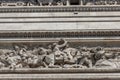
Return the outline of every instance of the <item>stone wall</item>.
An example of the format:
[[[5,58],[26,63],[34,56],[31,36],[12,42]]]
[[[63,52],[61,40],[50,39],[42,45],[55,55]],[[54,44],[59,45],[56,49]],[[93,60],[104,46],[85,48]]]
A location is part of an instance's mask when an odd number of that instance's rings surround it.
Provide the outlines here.
[[[117,51],[116,55],[119,51],[120,43],[119,38],[120,21],[119,17],[120,17],[119,7],[118,5],[116,9],[112,11],[111,8],[103,8],[105,7],[99,8],[99,10],[98,11],[94,11],[94,7],[93,6],[92,11],[88,11],[92,9],[86,8],[85,7],[86,11],[80,9],[79,8],[77,12],[74,8],[67,8],[67,11],[57,7],[54,11],[54,7],[52,7],[52,10],[47,8],[46,6],[45,11],[43,10],[43,12],[38,10],[41,10],[43,9],[38,9],[41,7],[37,7],[37,10],[32,9],[26,9],[26,7],[22,7],[22,9],[19,9],[23,12],[16,11],[21,7],[17,7],[14,9],[9,9],[14,11],[8,11],[9,7],[5,8],[0,8],[1,11],[0,16],[0,50],[14,51],[13,45],[25,45],[29,47],[27,48],[33,48],[37,46],[38,45],[46,46],[47,44],[56,42],[61,38],[65,38],[65,40],[69,42],[70,46],[74,48],[75,47],[79,46],[83,47],[86,46],[91,49],[91,48],[95,48],[98,46],[106,47],[104,49],[111,52],[112,51]],[[119,68],[119,60],[112,63],[117,65],[117,68],[101,69],[95,69],[94,67],[90,68],[83,69],[79,68],[28,68],[23,68],[11,69],[11,67],[7,69],[0,69],[0,80],[30,80],[60,80],[118,80],[120,79]],[[66,36],[66,32],[70,32],[70,36]],[[47,37],[49,32],[49,36],[53,32],[52,37]],[[32,11],[30,12],[24,11],[24,9]],[[65,33],[65,35],[59,35],[62,34]],[[47,35],[42,35],[46,33]],[[51,12],[48,11],[50,10]]]

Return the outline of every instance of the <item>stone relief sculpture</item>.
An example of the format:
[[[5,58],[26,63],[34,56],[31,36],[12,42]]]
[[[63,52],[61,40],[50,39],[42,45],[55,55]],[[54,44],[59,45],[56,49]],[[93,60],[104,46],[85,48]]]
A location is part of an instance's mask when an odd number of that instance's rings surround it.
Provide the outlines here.
[[[62,39],[56,43],[52,43],[45,47],[39,47],[32,49],[28,49],[27,45],[22,46],[14,45],[12,50],[8,49],[0,49],[0,66],[1,70],[3,68],[15,69],[18,68],[120,68],[120,57],[119,59],[120,53],[118,52],[110,51],[106,51],[104,48],[100,47],[90,48],[84,47],[80,47],[74,48],[69,46],[69,44],[66,40]]]

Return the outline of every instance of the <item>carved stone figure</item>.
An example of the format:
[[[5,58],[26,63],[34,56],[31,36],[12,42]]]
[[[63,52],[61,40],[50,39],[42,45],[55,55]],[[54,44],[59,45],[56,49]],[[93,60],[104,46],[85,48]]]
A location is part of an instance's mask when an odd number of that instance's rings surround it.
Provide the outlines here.
[[[118,60],[110,59],[106,60],[108,59],[102,59],[96,62],[98,63],[95,64],[95,68],[120,68],[120,61]]]
[[[85,47],[83,47],[80,52],[81,54],[81,59],[79,60],[79,64],[82,65],[86,66],[87,67],[92,68],[92,63],[91,56],[89,50]]]

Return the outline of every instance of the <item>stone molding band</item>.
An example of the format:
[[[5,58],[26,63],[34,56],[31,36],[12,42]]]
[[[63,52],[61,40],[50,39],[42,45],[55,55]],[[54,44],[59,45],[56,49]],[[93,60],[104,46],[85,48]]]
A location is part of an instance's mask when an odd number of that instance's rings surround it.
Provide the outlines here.
[[[1,7],[0,9],[0,13],[13,13],[22,12],[22,13],[26,12],[30,13],[28,12],[34,12],[32,13],[37,12],[92,12],[96,11],[97,12],[102,11],[106,11],[104,12],[109,11],[120,11],[120,6],[70,6],[66,7],[68,6],[64,7],[60,6],[61,7],[38,7],[32,6],[34,7]]]
[[[104,31],[106,30],[101,31],[101,30],[83,31],[85,30],[81,31],[77,30],[78,31],[68,31],[70,30],[66,31],[62,30],[64,31],[33,31],[35,32],[31,31],[25,31],[27,32],[22,31],[24,32],[19,31],[5,32],[0,32],[0,38],[64,38],[62,37],[67,38],[77,38],[92,37],[119,37],[120,35],[120,31],[118,30],[110,30]]]
[[[31,74],[40,73],[44,73],[42,74],[47,73],[119,73],[120,71],[120,69],[96,69],[98,68],[94,69],[82,69],[78,68],[80,69],[76,68],[67,68],[69,69],[65,68],[61,68],[63,69],[57,68],[40,68],[42,69],[36,68],[31,68],[33,69],[29,68],[30,69],[26,68],[24,68],[20,69],[13,70],[7,69],[0,69],[0,75],[1,73],[4,74],[8,73],[11,74],[13,73],[20,74],[33,73]]]
[[[120,77],[120,74],[118,73],[113,73],[115,74],[111,73],[112,74],[108,73],[104,74],[103,73],[99,74],[95,73],[94,74],[88,73],[84,74],[4,74],[0,75],[0,80],[119,80],[120,79],[119,75]]]

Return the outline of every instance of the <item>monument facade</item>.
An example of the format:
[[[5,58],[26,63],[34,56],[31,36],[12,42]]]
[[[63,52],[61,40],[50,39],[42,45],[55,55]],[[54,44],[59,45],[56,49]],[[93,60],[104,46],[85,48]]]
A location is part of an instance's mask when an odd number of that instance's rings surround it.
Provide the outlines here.
[[[7,79],[14,80],[52,80],[120,80],[120,72],[119,74],[120,68],[120,30],[119,24],[120,26],[120,1],[118,0],[0,0],[0,79],[3,80],[9,80]]]

